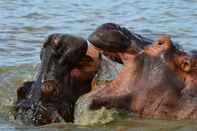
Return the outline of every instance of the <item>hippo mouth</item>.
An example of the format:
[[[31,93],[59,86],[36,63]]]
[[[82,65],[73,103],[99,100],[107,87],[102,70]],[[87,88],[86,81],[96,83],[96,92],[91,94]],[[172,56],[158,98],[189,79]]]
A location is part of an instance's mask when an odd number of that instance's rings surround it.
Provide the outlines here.
[[[126,53],[135,54],[139,53],[143,51],[145,46],[150,45],[152,42],[152,40],[145,38],[137,34],[133,33],[132,33],[127,29],[116,24],[112,23],[107,23],[100,26],[88,37],[88,41],[95,47],[102,50],[106,56],[113,60],[117,62],[122,63],[121,60],[117,54],[118,53],[124,52]]]

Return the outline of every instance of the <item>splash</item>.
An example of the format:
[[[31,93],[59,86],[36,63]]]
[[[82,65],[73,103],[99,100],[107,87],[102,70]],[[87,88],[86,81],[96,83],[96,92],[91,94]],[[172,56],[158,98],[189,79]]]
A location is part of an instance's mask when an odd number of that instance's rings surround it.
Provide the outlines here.
[[[10,121],[14,121],[15,119],[13,114],[16,112],[14,112],[15,107],[14,107],[16,99],[16,88],[21,85],[24,81],[28,81],[33,79],[33,75],[32,75],[35,70],[36,66],[34,65],[26,64],[22,64],[24,65],[20,65],[5,67],[0,67],[0,115],[1,119],[7,120]]]
[[[90,104],[88,97],[84,96],[81,96],[76,104],[75,109],[75,119],[74,123],[78,125],[89,125],[102,124],[106,124],[112,121],[117,119],[119,114],[117,110],[113,109],[107,109],[104,107],[100,108],[102,109],[94,110],[89,110],[89,102]]]

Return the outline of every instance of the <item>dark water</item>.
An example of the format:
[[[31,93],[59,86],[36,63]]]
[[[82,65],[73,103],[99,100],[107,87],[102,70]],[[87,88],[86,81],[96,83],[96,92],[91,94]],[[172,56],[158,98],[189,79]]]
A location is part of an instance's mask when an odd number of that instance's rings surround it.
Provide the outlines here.
[[[10,114],[12,107],[13,100],[15,99],[15,92],[16,86],[26,80],[30,80],[36,64],[39,63],[39,54],[42,43],[49,34],[57,32],[64,33],[69,33],[86,37],[99,25],[106,22],[115,22],[125,26],[131,30],[151,38],[154,38],[162,34],[171,34],[173,41],[177,42],[187,50],[197,49],[197,0],[154,0],[156,1],[144,0],[92,0],[16,0],[0,0],[0,130],[14,131],[19,130],[26,130],[26,127],[15,122]],[[71,124],[62,124],[36,129],[38,128],[31,128],[28,130],[44,130],[48,129],[55,130],[107,130],[164,130],[196,130],[197,128],[196,123],[183,121],[173,122],[154,120],[138,120],[132,119],[104,125],[89,127],[77,127]]]

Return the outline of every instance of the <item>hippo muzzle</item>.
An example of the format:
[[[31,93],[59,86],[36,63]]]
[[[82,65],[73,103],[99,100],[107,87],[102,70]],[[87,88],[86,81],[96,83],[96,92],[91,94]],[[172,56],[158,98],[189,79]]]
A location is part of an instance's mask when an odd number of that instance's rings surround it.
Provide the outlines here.
[[[89,41],[96,47],[101,49],[105,51],[112,52],[124,52],[137,53],[141,51],[144,47],[145,46],[151,44],[152,40],[150,40],[139,35],[134,33],[132,33],[127,29],[126,28],[114,23],[105,23],[97,28],[88,38]]]

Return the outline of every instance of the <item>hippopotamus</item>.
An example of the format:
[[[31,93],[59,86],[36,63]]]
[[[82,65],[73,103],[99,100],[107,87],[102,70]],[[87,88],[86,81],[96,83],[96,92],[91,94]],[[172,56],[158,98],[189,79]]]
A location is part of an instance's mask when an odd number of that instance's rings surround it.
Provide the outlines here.
[[[96,54],[93,49],[87,49],[87,41],[80,37],[75,36],[67,34],[51,34],[44,43],[41,52],[40,59],[41,57],[41,62],[37,77],[34,81],[29,81],[25,82],[22,86],[17,89],[16,115],[16,117],[21,119],[26,120],[27,115],[30,120],[26,121],[34,125],[42,125],[63,120],[67,122],[73,122],[73,117],[74,105],[79,96],[90,91],[91,89],[91,82],[97,72],[97,70],[99,67],[99,59],[95,59],[97,58]]]
[[[74,105],[78,97],[90,91],[94,87],[96,82],[94,78],[100,68],[101,60],[101,55],[105,55],[109,57],[108,54],[109,53],[99,49],[96,45],[92,44],[87,48],[87,41],[82,38],[65,34],[52,34],[47,38],[46,42],[44,42],[40,57],[41,59],[41,65],[37,77],[36,81],[31,81],[25,82],[22,86],[17,89],[16,116],[21,116],[23,120],[27,118],[23,118],[29,116],[29,111],[29,109],[32,113],[30,117],[34,125],[41,125],[59,121],[63,118],[67,122],[72,122],[73,120]],[[151,43],[151,40],[144,38],[137,34],[131,33],[125,28],[123,28],[115,24],[111,23],[112,24],[105,24],[100,28],[102,33],[102,28],[108,29],[104,35],[111,34],[111,28],[117,36],[105,37],[110,39],[110,42],[114,43],[125,41],[125,45],[117,44],[121,47],[116,47],[110,48],[116,52],[117,48],[121,49],[121,51],[125,51],[125,49],[132,49],[128,52],[135,52],[143,49],[144,45],[147,45]],[[110,49],[107,45],[103,45],[102,48]],[[128,41],[131,41],[132,45],[130,45]],[[28,115],[24,115],[25,112]],[[112,58],[112,53],[110,55]],[[113,57],[114,59],[118,57]],[[89,41],[93,41],[89,39]]]
[[[161,36],[160,38],[155,40],[143,39],[134,40],[133,35],[126,29],[116,24],[108,23],[97,28],[88,38],[89,42],[98,48],[98,50],[102,50],[106,56],[112,60],[124,64],[120,72],[112,82],[101,85],[97,85],[96,89],[86,94],[77,101],[77,103],[87,103],[76,107],[76,116],[79,117],[81,112],[78,112],[79,108],[83,108],[85,112],[98,109],[102,107],[121,109],[134,113],[141,117],[148,118],[169,119],[173,120],[190,119],[197,119],[197,51],[186,52],[178,46],[172,41],[170,36],[166,35]],[[134,37],[138,39],[142,37]]]

